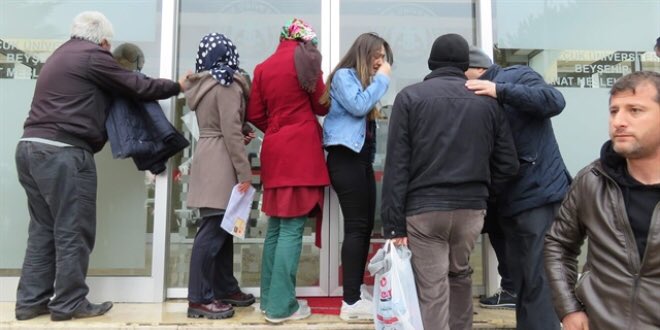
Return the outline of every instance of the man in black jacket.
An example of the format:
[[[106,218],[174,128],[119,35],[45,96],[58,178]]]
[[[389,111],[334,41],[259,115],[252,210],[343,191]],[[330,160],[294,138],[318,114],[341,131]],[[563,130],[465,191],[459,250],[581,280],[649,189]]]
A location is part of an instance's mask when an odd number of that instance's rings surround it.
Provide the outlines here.
[[[51,320],[57,321],[102,315],[112,307],[112,303],[92,304],[86,298],[89,289],[85,283],[90,255],[95,242],[97,177],[93,154],[101,150],[106,141],[105,126],[106,112],[114,93],[141,100],[164,99],[178,94],[183,88],[182,84],[166,79],[149,79],[138,73],[122,69],[109,52],[111,39],[113,35],[112,26],[102,13],[95,12],[83,12],[74,19],[70,39],[52,53],[44,65],[38,78],[29,114],[24,126],[24,133],[16,148],[16,164],[19,180],[26,192],[30,214],[29,234],[26,252],[18,287],[15,315],[19,321],[50,313]]]
[[[518,329],[560,329],[559,321],[554,312],[549,289],[543,266],[543,249],[544,235],[552,224],[560,203],[568,189],[571,179],[563,161],[552,127],[551,118],[561,113],[565,105],[562,94],[544,81],[542,77],[529,67],[519,65],[503,68],[495,64],[487,67],[483,66],[485,54],[474,47],[470,54],[471,67],[466,73],[469,79],[465,85],[477,95],[487,95],[502,104],[513,135],[521,169],[516,178],[508,183],[503,191],[497,196],[496,207],[497,212],[489,215],[497,220],[504,234],[507,266],[517,295],[516,316]]]
[[[489,189],[496,191],[505,181],[517,173],[518,163],[510,130],[503,112],[495,100],[476,95],[465,88],[469,56],[469,49],[466,40],[457,34],[447,34],[435,39],[428,62],[431,73],[421,82],[405,88],[396,96],[390,121],[382,200],[382,218],[385,238],[393,238],[396,245],[409,245],[412,252],[412,265],[414,270],[424,327],[428,329],[472,329],[472,287],[469,257],[482,228]]]

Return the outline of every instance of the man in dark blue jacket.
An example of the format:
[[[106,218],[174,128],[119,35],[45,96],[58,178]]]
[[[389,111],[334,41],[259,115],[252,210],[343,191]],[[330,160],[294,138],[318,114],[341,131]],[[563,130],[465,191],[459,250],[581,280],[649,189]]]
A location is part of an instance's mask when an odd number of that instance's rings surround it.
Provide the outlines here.
[[[473,48],[470,53],[470,68],[465,72],[469,79],[465,86],[477,94],[493,97],[502,105],[511,128],[520,164],[518,176],[507,185],[497,196],[497,219],[506,239],[506,258],[517,296],[516,315],[518,329],[560,329],[559,321],[554,311],[543,265],[543,244],[545,232],[550,228],[561,201],[568,190],[571,179],[563,161],[552,127],[551,118],[561,113],[565,105],[562,94],[544,81],[541,76],[529,67],[518,65],[506,68],[491,63],[483,52]]]

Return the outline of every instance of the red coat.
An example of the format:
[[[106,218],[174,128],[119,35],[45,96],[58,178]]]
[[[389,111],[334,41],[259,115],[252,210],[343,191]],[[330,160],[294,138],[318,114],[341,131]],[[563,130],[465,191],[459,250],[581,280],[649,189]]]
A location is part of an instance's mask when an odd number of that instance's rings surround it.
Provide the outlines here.
[[[295,41],[283,40],[274,53],[255,68],[252,88],[247,111],[247,120],[265,133],[261,151],[261,179],[265,189],[285,187],[316,186],[326,186],[330,184],[322,143],[322,129],[316,117],[326,115],[329,109],[321,105],[318,101],[325,87],[322,77],[318,79],[314,94],[309,94],[300,87],[294,64],[294,49],[299,44]]]

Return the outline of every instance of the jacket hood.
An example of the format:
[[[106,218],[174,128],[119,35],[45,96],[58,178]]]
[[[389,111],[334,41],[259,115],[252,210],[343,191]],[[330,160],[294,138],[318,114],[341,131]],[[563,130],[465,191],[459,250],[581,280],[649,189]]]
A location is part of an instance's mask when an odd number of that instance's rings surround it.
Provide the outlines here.
[[[234,80],[232,84],[228,86],[222,86],[210,73],[210,71],[204,71],[189,76],[187,79],[190,84],[189,88],[185,93],[187,100],[187,104],[192,111],[196,111],[200,102],[216,85],[225,88],[230,88],[236,83],[243,90],[243,94],[246,102],[250,92],[248,81],[243,75],[237,72],[233,75]]]
[[[624,187],[630,187],[637,186],[642,184],[633,179],[627,172],[627,164],[626,159],[614,151],[611,140],[605,142],[601,149],[600,158],[603,170],[607,174],[621,186]]]

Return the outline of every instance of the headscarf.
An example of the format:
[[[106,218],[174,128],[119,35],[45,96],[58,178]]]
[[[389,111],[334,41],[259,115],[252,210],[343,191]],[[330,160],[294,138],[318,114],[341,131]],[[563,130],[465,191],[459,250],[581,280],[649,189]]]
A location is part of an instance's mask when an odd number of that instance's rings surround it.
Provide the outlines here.
[[[280,36],[280,41],[285,40],[296,40],[300,42],[295,51],[294,56],[294,60],[297,76],[300,84],[303,89],[309,93],[314,93],[317,81],[321,74],[321,65],[322,57],[317,48],[318,40],[317,36],[312,27],[300,19],[294,18],[286,23],[282,28]]]
[[[286,39],[287,40],[297,40],[305,42],[311,42],[315,45],[319,44],[318,43],[318,39],[316,34],[311,26],[300,19],[296,18],[293,18],[286,23],[282,28],[280,35],[280,40]]]
[[[196,58],[196,72],[200,72],[209,70],[211,74],[221,85],[228,86],[233,82],[233,75],[235,71],[239,70],[239,55],[234,45],[231,40],[222,34],[218,33],[211,33],[204,36],[200,41],[198,51]]]

